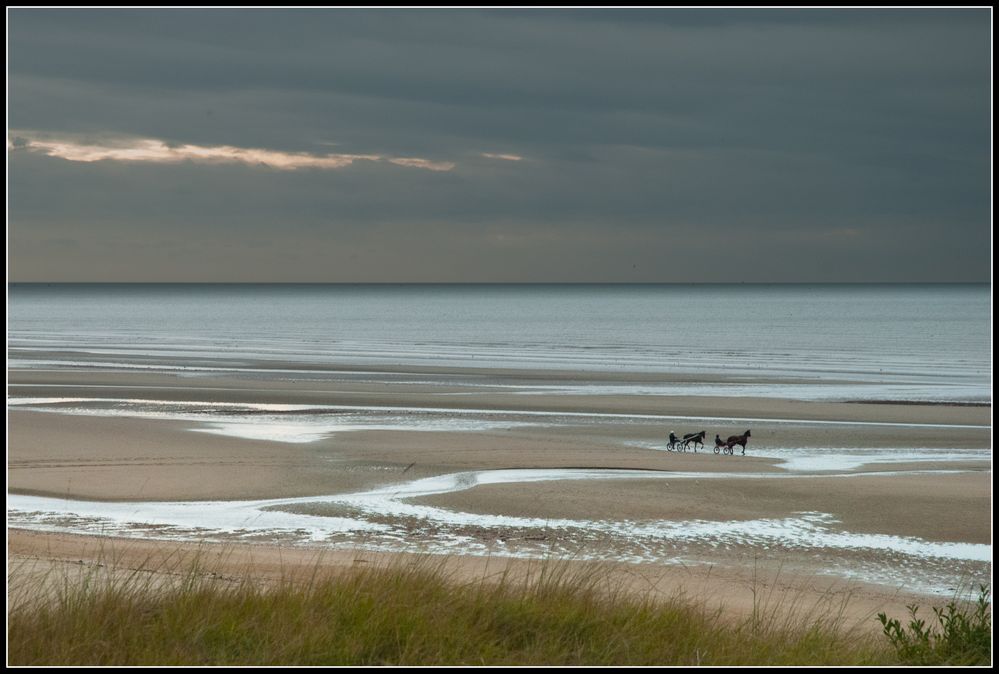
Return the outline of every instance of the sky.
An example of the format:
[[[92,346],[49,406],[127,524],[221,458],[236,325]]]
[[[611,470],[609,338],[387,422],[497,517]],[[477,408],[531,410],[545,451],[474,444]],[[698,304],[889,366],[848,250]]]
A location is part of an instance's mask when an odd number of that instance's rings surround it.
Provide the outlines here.
[[[8,282],[641,282],[989,282],[991,277],[991,11],[987,9],[784,10],[676,9],[598,10],[7,9]]]

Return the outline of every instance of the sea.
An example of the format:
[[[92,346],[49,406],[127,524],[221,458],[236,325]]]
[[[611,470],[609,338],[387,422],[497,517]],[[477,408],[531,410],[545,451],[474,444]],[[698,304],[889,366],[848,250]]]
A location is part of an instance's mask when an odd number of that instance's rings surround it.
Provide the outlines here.
[[[534,391],[571,394],[631,394],[757,396],[809,400],[884,400],[965,403],[991,402],[991,284],[907,285],[491,285],[13,284],[8,287],[8,368],[141,370],[191,374],[234,373],[284,369],[303,376],[337,367],[370,368],[372,377],[384,379],[391,368],[435,368],[441,384],[449,381],[439,368],[534,372]],[[565,384],[564,372],[617,373],[612,384],[605,377]]]

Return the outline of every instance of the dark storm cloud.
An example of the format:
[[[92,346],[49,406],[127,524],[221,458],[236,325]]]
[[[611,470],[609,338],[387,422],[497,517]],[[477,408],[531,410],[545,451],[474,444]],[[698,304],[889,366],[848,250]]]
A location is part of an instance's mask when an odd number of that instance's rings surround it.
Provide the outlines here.
[[[9,17],[9,133],[11,273],[15,280],[148,280],[470,281],[988,280],[990,267],[990,15],[986,10],[778,11],[667,11],[11,10]],[[172,157],[169,161],[73,161],[44,154],[30,142],[45,137],[76,144],[155,142],[208,154],[220,146],[312,157],[357,153],[385,158],[326,169],[277,170],[273,166]],[[413,156],[452,170],[431,171],[389,163]]]

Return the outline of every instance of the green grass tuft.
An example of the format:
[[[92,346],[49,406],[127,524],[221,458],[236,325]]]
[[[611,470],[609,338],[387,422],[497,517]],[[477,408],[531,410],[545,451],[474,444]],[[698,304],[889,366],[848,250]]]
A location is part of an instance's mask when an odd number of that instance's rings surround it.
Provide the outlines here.
[[[8,608],[8,664],[17,665],[709,665],[899,665],[899,657],[874,629],[845,625],[843,606],[830,602],[810,607],[760,597],[752,617],[740,618],[677,595],[668,600],[643,599],[612,585],[601,567],[544,561],[531,573],[459,581],[447,568],[447,560],[420,556],[415,562],[333,571],[318,566],[309,577],[262,583],[228,577],[196,562],[150,574],[101,565],[64,579],[40,579],[22,589]]]

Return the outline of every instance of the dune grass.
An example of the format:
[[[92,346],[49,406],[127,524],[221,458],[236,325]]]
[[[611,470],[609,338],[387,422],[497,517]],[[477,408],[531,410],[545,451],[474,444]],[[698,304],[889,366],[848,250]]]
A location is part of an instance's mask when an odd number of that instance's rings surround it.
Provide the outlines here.
[[[532,574],[502,574],[472,581],[455,579],[444,560],[421,556],[413,562],[331,571],[319,564],[307,575],[265,583],[230,577],[205,566],[199,557],[153,573],[116,568],[113,563],[81,569],[74,576],[33,578],[8,599],[8,665],[882,665],[901,664],[897,653],[883,637],[865,626],[845,624],[843,605],[832,601],[807,607],[761,595],[751,616],[737,618],[679,595],[667,600],[645,600],[610,584],[600,568],[545,560]]]

